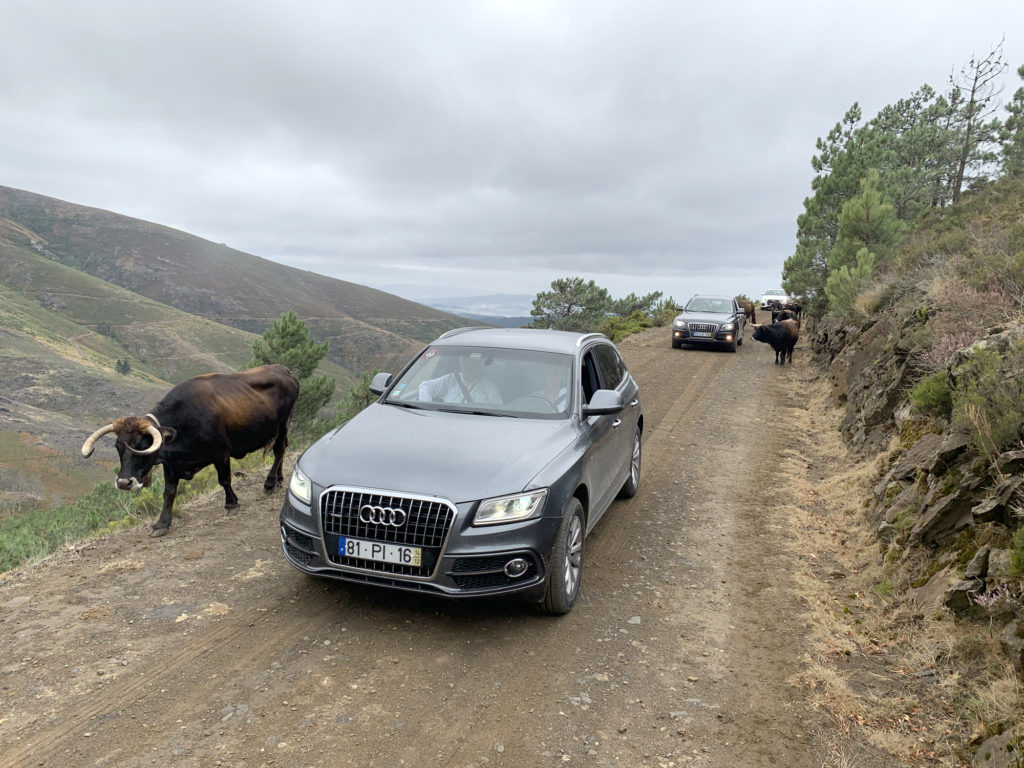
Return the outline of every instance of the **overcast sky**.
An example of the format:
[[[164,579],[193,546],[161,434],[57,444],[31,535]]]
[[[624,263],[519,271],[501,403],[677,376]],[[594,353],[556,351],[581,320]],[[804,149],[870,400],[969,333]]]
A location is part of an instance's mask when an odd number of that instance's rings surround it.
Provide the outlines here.
[[[950,73],[1005,39],[1004,103],[1021,84],[1015,70],[1024,62],[1024,2],[863,0],[859,3],[647,0],[561,2],[301,1],[0,0],[0,184],[169,225],[272,260],[415,298],[503,293],[536,294],[564,275],[593,279],[616,297],[659,290],[680,300],[699,291],[756,294],[779,284],[783,260],[794,251],[797,217],[810,190],[814,146],[857,100],[868,117],[927,83],[944,92]]]

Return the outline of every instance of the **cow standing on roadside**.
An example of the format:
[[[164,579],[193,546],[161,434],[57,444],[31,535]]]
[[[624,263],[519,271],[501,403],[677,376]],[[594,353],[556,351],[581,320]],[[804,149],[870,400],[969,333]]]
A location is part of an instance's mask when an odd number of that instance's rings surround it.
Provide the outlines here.
[[[787,359],[792,365],[792,353],[799,337],[799,323],[791,318],[770,324],[754,325],[753,340],[769,344],[775,352],[775,364],[784,365]]]
[[[755,306],[753,302],[742,300],[737,300],[737,303],[744,313],[745,321],[752,324],[756,322],[755,310]]]
[[[232,510],[238,506],[238,500],[231,486],[230,458],[239,459],[258,449],[273,449],[274,461],[263,487],[269,492],[283,484],[283,457],[287,443],[288,423],[299,392],[299,382],[284,365],[274,364],[230,374],[211,373],[189,379],[173,387],[151,412],[142,417],[122,417],[96,431],[87,438],[81,449],[83,457],[90,457],[97,439],[107,434],[114,433],[121,464],[115,484],[120,490],[135,490],[149,484],[150,471],[158,464],[163,465],[165,481],[163,509],[151,532],[152,537],[168,533],[179,480],[190,480],[200,470],[213,463],[225,495],[225,509]]]
[[[799,314],[794,310],[787,308],[772,309],[772,322],[775,323],[783,320],[790,319],[795,321],[799,327],[801,322]]]

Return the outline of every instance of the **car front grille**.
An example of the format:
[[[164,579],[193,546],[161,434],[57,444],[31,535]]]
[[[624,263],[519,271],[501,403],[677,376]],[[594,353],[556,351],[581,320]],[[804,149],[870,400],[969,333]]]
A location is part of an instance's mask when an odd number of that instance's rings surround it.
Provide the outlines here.
[[[689,323],[689,329],[691,333],[709,333],[713,334],[717,332],[718,325],[713,323],[697,323]]]
[[[331,562],[389,574],[419,577],[428,577],[433,573],[455,517],[455,508],[448,503],[440,500],[369,492],[357,489],[330,489],[320,497],[320,514],[327,552]],[[374,561],[339,555],[337,544],[339,537],[352,538],[418,548],[422,550],[421,566],[416,566]],[[367,506],[404,511],[406,520],[399,526],[360,521],[360,509]]]

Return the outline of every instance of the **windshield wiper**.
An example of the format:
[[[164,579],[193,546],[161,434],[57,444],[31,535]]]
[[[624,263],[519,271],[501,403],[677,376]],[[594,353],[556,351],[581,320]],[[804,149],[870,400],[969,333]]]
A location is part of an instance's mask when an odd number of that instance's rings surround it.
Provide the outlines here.
[[[425,409],[422,405],[417,404],[408,402],[404,402],[396,400],[385,400],[385,404],[393,405],[411,409]]]
[[[471,410],[459,408],[437,408],[436,410],[449,413],[455,413],[484,416],[490,416],[518,418],[512,414],[492,411],[478,410]]]

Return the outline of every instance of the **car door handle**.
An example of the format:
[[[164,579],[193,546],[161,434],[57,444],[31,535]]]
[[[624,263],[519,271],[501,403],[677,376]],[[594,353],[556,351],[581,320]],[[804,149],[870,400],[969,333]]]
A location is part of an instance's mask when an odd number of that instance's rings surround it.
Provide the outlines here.
[[[616,428],[621,425],[622,422],[621,419],[615,419],[612,425],[613,429]]]
[[[639,402],[639,399],[635,399],[630,402],[630,407],[634,407],[638,406]]]

